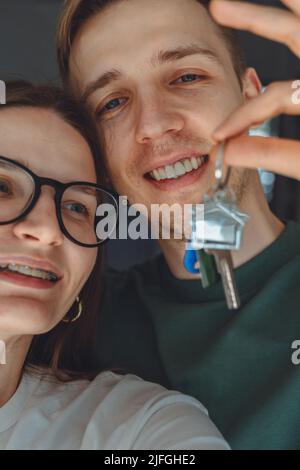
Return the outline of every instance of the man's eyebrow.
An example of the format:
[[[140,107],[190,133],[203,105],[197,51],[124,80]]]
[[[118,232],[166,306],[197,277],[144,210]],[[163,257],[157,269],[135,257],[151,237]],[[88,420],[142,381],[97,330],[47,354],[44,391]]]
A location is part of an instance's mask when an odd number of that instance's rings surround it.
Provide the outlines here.
[[[221,63],[220,59],[214,51],[208,48],[202,47],[196,44],[192,44],[185,46],[181,46],[168,50],[160,50],[154,55],[150,61],[151,65],[154,67],[182,59],[189,56],[196,55],[202,55],[219,64]],[[113,69],[106,72],[86,86],[81,96],[81,100],[84,104],[91,94],[97,90],[101,89],[115,81],[122,79],[122,72],[117,69]]]
[[[154,66],[162,65],[162,64],[182,59],[183,58],[194,55],[201,55],[205,56],[211,60],[220,64],[220,60],[218,56],[214,51],[210,49],[205,47],[201,47],[200,45],[196,44],[192,44],[185,46],[180,46],[176,48],[169,50],[161,50],[157,52],[151,60],[151,64]]]
[[[119,70],[115,69],[110,70],[112,71],[108,71],[103,74],[98,78],[87,85],[84,91],[81,96],[80,100],[84,103],[86,102],[90,95],[94,93],[96,90],[101,89],[108,85],[114,81],[116,81],[122,78],[122,74]]]

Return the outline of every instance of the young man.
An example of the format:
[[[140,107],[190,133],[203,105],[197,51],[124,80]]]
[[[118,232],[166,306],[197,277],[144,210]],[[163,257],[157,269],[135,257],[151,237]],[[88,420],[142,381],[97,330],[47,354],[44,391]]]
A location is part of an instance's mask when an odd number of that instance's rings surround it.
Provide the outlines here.
[[[292,345],[300,336],[299,304],[300,292],[298,285],[300,270],[300,227],[293,223],[285,225],[272,214],[266,203],[256,170],[235,169],[229,183],[237,194],[240,208],[251,216],[251,222],[247,225],[242,249],[234,255],[235,274],[243,305],[237,312],[227,310],[221,282],[204,291],[199,281],[187,273],[183,266],[185,243],[177,240],[159,240],[163,256],[123,273],[110,272],[107,277],[106,296],[102,307],[99,352],[102,366],[121,368],[180,390],[196,397],[206,405],[212,418],[233,447],[239,449],[296,448],[300,446],[300,437],[295,431],[299,426],[298,396],[300,389],[300,371],[292,362]],[[232,35],[228,30],[220,28],[212,19],[206,7],[208,2],[197,0],[146,0],[90,1],[70,0],[66,4],[59,31],[59,60],[64,81],[86,105],[94,117],[105,143],[108,174],[114,187],[132,203],[152,204],[199,203],[214,182],[214,130],[238,107],[259,98],[261,86],[255,71],[244,67]],[[244,135],[238,138],[248,142],[244,127]],[[196,160],[210,154],[208,159]]]

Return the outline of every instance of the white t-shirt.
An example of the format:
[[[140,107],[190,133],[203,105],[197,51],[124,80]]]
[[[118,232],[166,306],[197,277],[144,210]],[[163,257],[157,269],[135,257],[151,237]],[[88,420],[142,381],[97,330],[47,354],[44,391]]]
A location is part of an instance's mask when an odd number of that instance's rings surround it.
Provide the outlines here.
[[[229,447],[209,418],[206,409],[193,398],[165,389],[159,385],[147,382],[133,375],[122,376],[111,372],[103,372],[93,381],[76,381],[69,383],[61,383],[52,379],[25,373],[18,389],[13,397],[0,410],[0,449],[23,450],[64,450],[96,449],[109,450],[163,450],[182,449],[186,450],[205,449],[225,450]]]

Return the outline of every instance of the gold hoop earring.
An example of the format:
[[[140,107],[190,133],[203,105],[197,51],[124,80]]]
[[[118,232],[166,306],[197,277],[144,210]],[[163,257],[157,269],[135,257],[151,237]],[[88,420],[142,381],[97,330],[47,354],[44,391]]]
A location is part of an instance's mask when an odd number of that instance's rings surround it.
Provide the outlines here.
[[[78,304],[78,311],[76,315],[71,319],[63,319],[62,321],[65,323],[73,323],[78,320],[81,316],[83,309],[83,305],[78,296],[76,299],[76,301]]]

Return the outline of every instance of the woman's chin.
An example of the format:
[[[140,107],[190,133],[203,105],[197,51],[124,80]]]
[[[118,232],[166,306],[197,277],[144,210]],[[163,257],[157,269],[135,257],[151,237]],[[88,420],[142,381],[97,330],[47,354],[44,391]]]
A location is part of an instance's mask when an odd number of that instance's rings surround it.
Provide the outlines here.
[[[4,331],[13,335],[36,335],[46,333],[56,326],[59,320],[55,319],[55,312],[59,310],[51,307],[40,300],[34,299],[29,299],[25,297],[5,297],[1,296],[0,301],[0,334]]]

